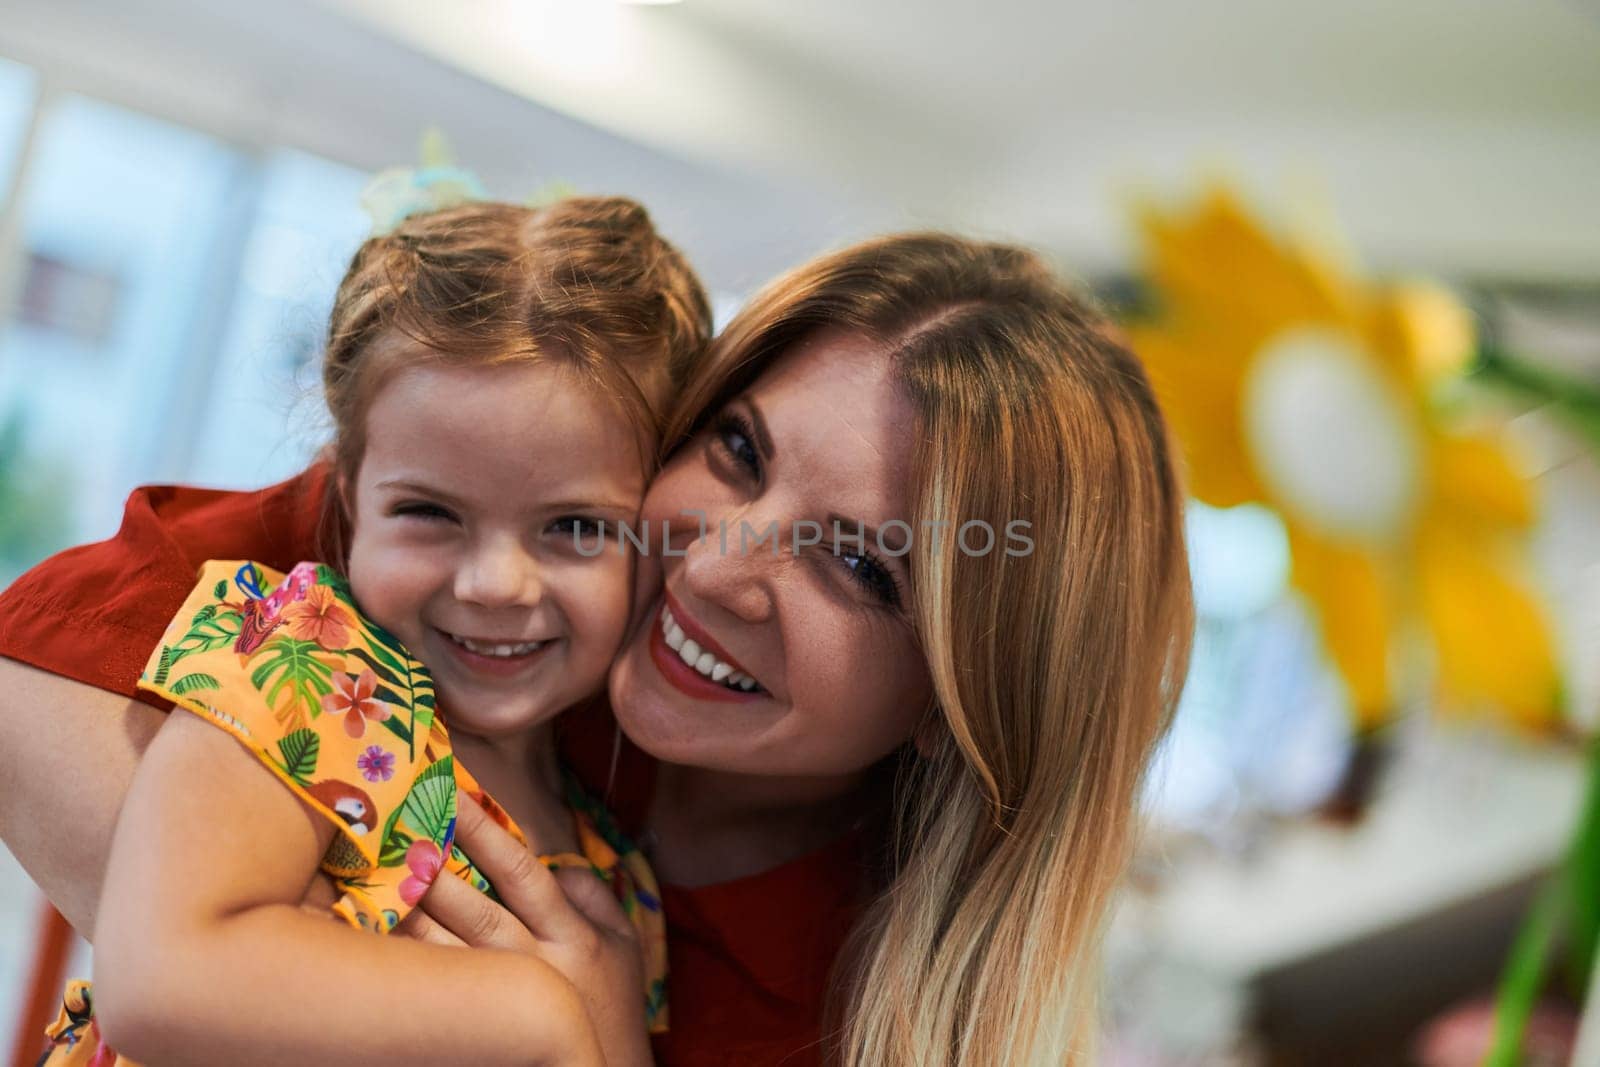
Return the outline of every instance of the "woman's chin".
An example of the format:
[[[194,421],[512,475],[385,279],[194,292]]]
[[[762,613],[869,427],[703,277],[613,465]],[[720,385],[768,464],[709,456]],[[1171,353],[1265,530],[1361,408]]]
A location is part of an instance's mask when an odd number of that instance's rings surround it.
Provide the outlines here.
[[[709,768],[722,765],[721,753],[739,749],[755,724],[748,706],[693,699],[672,686],[663,676],[651,657],[646,639],[636,639],[613,666],[608,684],[611,707],[618,726],[639,749],[664,762]]]

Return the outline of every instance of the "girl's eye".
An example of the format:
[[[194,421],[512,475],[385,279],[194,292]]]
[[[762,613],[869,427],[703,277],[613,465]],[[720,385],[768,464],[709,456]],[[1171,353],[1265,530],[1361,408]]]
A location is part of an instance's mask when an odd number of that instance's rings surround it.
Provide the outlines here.
[[[732,461],[740,465],[754,478],[759,478],[761,473],[760,456],[756,448],[750,426],[743,416],[733,411],[728,411],[721,414],[716,421],[714,433],[716,442]]]
[[[856,553],[842,553],[840,557],[850,571],[852,580],[890,607],[897,607],[901,601],[899,583],[892,571],[870,552]]]
[[[559,534],[563,534],[578,539],[598,539],[604,537],[604,524],[602,520],[586,516],[561,516],[550,525],[550,531]]]
[[[396,505],[391,509],[391,514],[396,516],[417,519],[425,521],[455,521],[456,516],[446,508],[436,504],[417,501],[419,502],[403,502]]]

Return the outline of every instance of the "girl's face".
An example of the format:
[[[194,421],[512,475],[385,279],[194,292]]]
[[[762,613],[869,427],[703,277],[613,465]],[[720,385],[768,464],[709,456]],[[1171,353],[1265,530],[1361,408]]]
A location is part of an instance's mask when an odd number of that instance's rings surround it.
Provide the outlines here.
[[[354,484],[344,487],[354,521],[348,567],[353,593],[368,616],[397,635],[429,667],[451,726],[482,737],[506,737],[544,722],[598,689],[627,629],[633,559],[617,550],[614,532],[619,521],[634,522],[645,484],[632,428],[619,412],[559,367],[547,363],[486,368],[419,364],[398,372],[383,385],[367,412],[366,448]],[[606,530],[605,550],[596,554],[601,520]]]
[[[823,332],[790,350],[673,458],[649,489],[643,510],[651,539],[649,569],[660,568],[664,590],[658,592],[642,574],[641,618],[611,674],[613,711],[631,740],[668,762],[749,774],[821,779],[858,773],[906,741],[931,703],[931,681],[913,629],[909,558],[879,551],[873,531],[894,518],[906,521],[914,413],[891,380],[887,358],[874,343],[846,332]],[[882,537],[890,551],[903,549],[905,540],[892,526]],[[661,552],[661,527],[670,522],[671,554]],[[757,538],[771,529],[777,533],[777,551]],[[867,527],[865,550],[853,537],[859,521]],[[835,520],[843,533],[837,554],[832,541]],[[696,511],[705,513],[706,537],[700,535]],[[818,531],[821,544],[799,545]]]

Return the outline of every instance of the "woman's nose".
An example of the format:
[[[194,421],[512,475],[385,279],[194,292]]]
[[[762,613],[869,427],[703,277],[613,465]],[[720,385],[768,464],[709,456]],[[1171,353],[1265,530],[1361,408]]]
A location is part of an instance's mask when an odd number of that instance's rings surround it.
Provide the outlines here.
[[[542,584],[537,561],[518,544],[507,539],[488,542],[477,546],[457,569],[453,592],[458,600],[493,608],[536,604],[542,595]]]
[[[749,624],[764,621],[772,615],[773,603],[771,582],[778,564],[787,557],[780,546],[777,559],[772,555],[772,537],[757,541],[764,529],[748,511],[720,520],[709,517],[704,536],[684,546],[683,577],[688,591],[702,601],[717,604]],[[747,532],[741,523],[750,526]]]

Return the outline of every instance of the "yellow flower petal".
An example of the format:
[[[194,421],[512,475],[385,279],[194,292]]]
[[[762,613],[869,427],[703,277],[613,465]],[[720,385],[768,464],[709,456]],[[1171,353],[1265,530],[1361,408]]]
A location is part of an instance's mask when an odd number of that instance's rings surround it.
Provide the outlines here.
[[[1183,312],[1204,314],[1210,309],[1223,310],[1233,330],[1245,330],[1259,341],[1290,321],[1339,323],[1350,319],[1357,296],[1351,287],[1341,285],[1333,271],[1313,257],[1280,242],[1253,219],[1234,196],[1220,188],[1212,190],[1197,209],[1180,217],[1165,216],[1150,208],[1141,217],[1150,250],[1150,275],[1164,303]]]
[[[1391,359],[1391,364],[1415,383],[1461,373],[1470,363],[1477,349],[1476,327],[1470,311],[1446,289],[1433,283],[1414,281],[1391,286],[1374,307],[1372,326],[1374,346]]]
[[[1432,437],[1431,472],[1434,507],[1450,519],[1483,527],[1526,528],[1534,519],[1533,486],[1517,467],[1508,451],[1497,437],[1484,434],[1471,435],[1438,433]]]
[[[1133,327],[1128,332],[1133,349],[1142,358],[1163,411],[1171,425],[1184,454],[1189,493],[1212,506],[1227,507],[1263,498],[1244,448],[1239,410],[1242,384],[1231,368],[1194,356],[1162,333]]]
[[[1490,705],[1524,728],[1537,729],[1551,727],[1559,717],[1559,681],[1551,637],[1539,604],[1518,572],[1515,558],[1503,544],[1477,530],[1432,517],[1419,527],[1417,569],[1420,604],[1435,645],[1441,698],[1455,710],[1478,710]]]
[[[1319,620],[1324,643],[1346,684],[1356,727],[1364,729],[1379,725],[1394,713],[1388,654],[1395,627],[1394,598],[1387,579],[1370,553],[1321,538],[1294,523],[1289,525],[1291,555],[1291,583],[1305,595]]]

